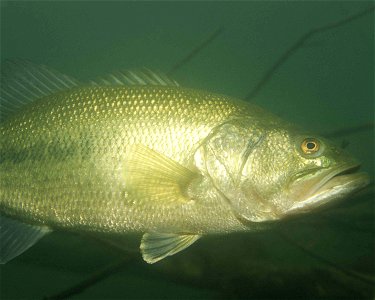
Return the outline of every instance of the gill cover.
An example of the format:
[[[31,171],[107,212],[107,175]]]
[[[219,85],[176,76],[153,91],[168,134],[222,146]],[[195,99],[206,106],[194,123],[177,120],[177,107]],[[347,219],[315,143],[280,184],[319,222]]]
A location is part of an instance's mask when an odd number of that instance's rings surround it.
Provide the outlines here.
[[[242,117],[238,117],[230,120],[216,127],[209,136],[201,148],[202,158],[204,172],[206,172],[215,188],[221,196],[225,198],[232,208],[237,218],[249,221],[261,221],[258,216],[259,206],[259,195],[252,193],[247,181],[248,177],[252,175],[247,165],[249,157],[264,138],[264,133],[254,127],[254,123],[250,118]],[[251,195],[249,196],[249,190]]]

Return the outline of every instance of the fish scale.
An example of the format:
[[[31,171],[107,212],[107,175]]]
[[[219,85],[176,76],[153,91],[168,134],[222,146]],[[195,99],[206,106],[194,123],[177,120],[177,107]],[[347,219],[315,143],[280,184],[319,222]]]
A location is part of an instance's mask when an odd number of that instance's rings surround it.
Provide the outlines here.
[[[227,103],[224,98],[211,94],[204,94],[187,90],[183,91],[170,88],[83,87],[55,95],[49,99],[42,99],[33,103],[13,117],[1,128],[3,145],[1,151],[3,159],[2,167],[1,193],[0,197],[3,211],[10,215],[16,215],[27,206],[27,219],[32,221],[36,220],[59,227],[76,227],[107,231],[144,230],[151,227],[157,228],[157,223],[167,224],[174,213],[151,214],[140,207],[135,212],[126,210],[127,203],[137,203],[137,199],[124,198],[126,184],[121,176],[122,161],[125,157],[128,145],[140,143],[166,155],[177,162],[187,164],[199,142],[205,138],[212,128],[238,109],[232,105]],[[29,157],[19,162],[18,156],[27,150]],[[116,228],[109,228],[108,224],[113,217],[117,220]],[[85,209],[86,206],[94,207],[87,216]],[[18,175],[20,171],[26,172],[21,181]],[[199,218],[196,213],[189,215],[190,219]],[[19,199],[20,190],[23,196]]]

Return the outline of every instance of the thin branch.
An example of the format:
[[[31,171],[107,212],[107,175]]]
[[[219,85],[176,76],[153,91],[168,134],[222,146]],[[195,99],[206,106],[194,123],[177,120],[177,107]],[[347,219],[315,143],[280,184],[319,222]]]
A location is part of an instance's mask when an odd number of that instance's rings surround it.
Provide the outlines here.
[[[333,138],[350,135],[353,134],[360,132],[371,130],[374,130],[375,125],[374,122],[369,122],[367,123],[355,126],[338,129],[324,134],[325,137]]]
[[[56,294],[44,297],[44,300],[59,300],[66,299],[72,296],[79,294],[83,292],[88,288],[112,276],[116,273],[121,271],[128,263],[130,259],[126,258],[110,265],[100,270],[93,274],[88,278],[77,284],[63,291]]]
[[[350,277],[354,278],[366,284],[368,284],[372,286],[375,284],[375,279],[369,276],[364,275],[346,268],[342,266],[338,265],[319,255],[312,252],[292,239],[288,237],[285,233],[279,230],[278,229],[278,234],[287,242],[297,248],[302,252],[324,264],[329,266],[336,270],[337,270],[345,274]]]
[[[305,42],[315,35],[344,25],[349,23],[362,17],[373,12],[375,7],[373,6],[358,13],[338,21],[330,24],[313,29],[309,31],[304,34],[288,49],[285,52],[263,76],[258,83],[253,89],[245,98],[247,100],[252,100],[260,91],[263,87],[271,78],[280,67],[299,49],[304,46]]]
[[[173,66],[166,75],[170,75],[175,72],[190,61],[200,52],[211,43],[223,32],[223,28],[219,28],[215,31],[207,38],[200,44],[189,52],[189,54],[187,55]]]
[[[359,227],[355,225],[354,225],[350,222],[337,218],[333,218],[330,216],[323,216],[325,215],[319,217],[324,220],[325,220],[326,223],[330,224],[335,224],[341,227],[352,231],[364,233],[369,234],[374,234],[375,232],[373,228],[369,228]]]

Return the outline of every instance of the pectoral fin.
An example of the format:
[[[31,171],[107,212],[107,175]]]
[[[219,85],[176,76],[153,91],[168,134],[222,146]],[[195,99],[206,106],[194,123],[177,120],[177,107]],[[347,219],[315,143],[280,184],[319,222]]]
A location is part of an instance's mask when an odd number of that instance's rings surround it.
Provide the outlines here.
[[[147,233],[143,235],[140,247],[142,254],[143,259],[148,263],[152,264],[168,256],[170,256],[183,250],[188,247],[201,237],[198,235],[180,234],[164,233]]]
[[[44,226],[35,226],[23,223],[4,216],[0,216],[0,264],[4,264],[24,252],[32,246],[44,236],[52,231],[48,227]]]
[[[125,161],[124,166],[124,178],[129,190],[137,195],[134,195],[139,199],[145,198],[156,201],[160,200],[164,203],[178,201],[188,201],[185,192],[191,181],[200,175],[192,171],[171,159],[147,147],[140,145],[132,147],[128,157]]]

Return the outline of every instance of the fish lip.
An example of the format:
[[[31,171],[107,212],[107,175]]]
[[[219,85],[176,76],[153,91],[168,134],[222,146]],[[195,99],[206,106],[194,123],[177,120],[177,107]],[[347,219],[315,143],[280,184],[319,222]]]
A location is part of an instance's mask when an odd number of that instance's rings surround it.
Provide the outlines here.
[[[309,196],[314,194],[333,178],[344,174],[348,174],[350,173],[354,174],[360,168],[360,164],[356,163],[352,164],[347,164],[341,165],[337,167],[331,172],[329,173],[313,188],[309,194]]]
[[[360,164],[356,163],[346,164],[338,166],[332,171],[325,175],[309,192],[304,200],[295,202],[286,212],[288,214],[292,214],[310,211],[319,207],[323,206],[332,200],[341,199],[363,188],[370,183],[369,176],[363,172],[356,172],[360,169]]]

